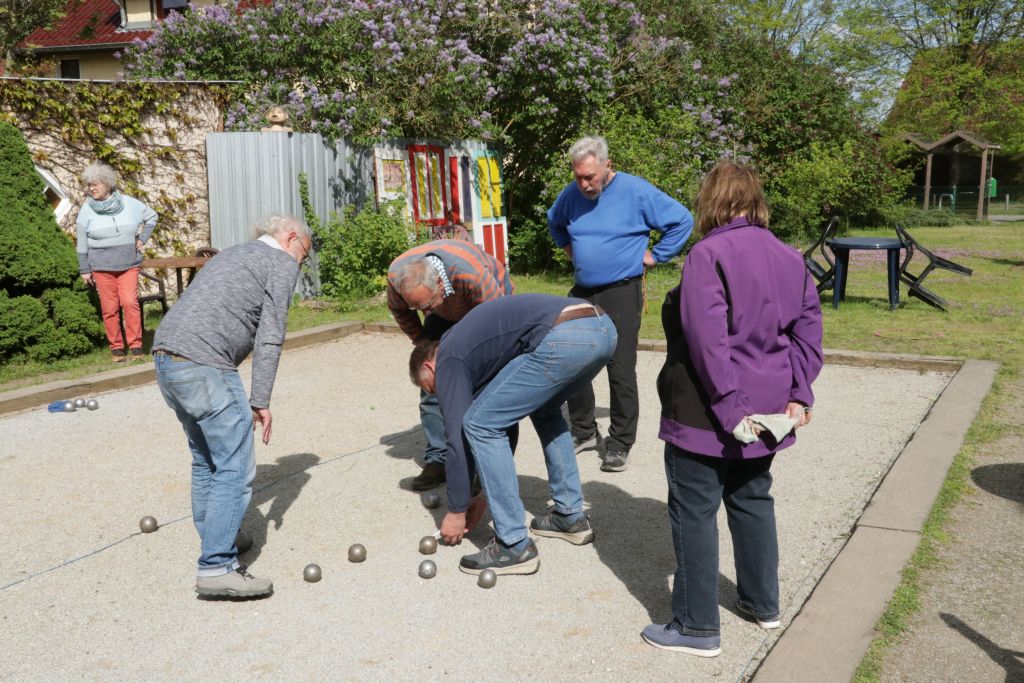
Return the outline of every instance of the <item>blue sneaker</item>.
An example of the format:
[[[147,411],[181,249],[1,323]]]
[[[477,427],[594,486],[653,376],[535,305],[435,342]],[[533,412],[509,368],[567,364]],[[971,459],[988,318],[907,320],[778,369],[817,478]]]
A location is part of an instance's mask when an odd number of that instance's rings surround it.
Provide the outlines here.
[[[755,620],[759,627],[766,630],[770,630],[780,628],[781,622],[778,613],[772,617],[764,617],[760,616],[741,602],[737,600],[736,605],[737,611],[746,617]]]
[[[649,644],[655,647],[668,650],[683,652],[703,657],[714,657],[720,655],[720,635],[698,636],[687,635],[680,632],[673,624],[649,624],[642,632],[642,638]]]

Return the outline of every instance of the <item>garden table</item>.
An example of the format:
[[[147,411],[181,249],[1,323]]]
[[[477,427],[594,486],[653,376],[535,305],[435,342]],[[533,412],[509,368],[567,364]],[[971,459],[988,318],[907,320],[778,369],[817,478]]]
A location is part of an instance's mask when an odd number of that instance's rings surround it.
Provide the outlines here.
[[[184,286],[182,270],[189,270],[189,275],[188,282],[190,283],[196,271],[204,265],[210,258],[206,256],[181,256],[177,257],[147,258],[141,262],[141,268],[148,269],[174,268],[176,272],[177,295],[180,297],[183,292]]]
[[[899,239],[882,237],[846,237],[829,239],[825,242],[833,251],[836,257],[835,274],[835,280],[833,290],[833,308],[838,310],[840,301],[845,298],[845,293],[849,262],[849,251],[854,250],[887,250],[888,295],[890,309],[895,309],[899,303],[899,257],[903,244]]]

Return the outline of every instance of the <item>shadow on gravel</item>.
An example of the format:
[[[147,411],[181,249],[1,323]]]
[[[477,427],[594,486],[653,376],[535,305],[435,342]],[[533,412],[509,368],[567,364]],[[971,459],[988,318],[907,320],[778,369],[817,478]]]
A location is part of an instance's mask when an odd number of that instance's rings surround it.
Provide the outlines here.
[[[285,513],[297,499],[303,487],[311,478],[308,470],[320,463],[320,456],[310,453],[300,453],[280,457],[275,464],[258,464],[253,485],[253,495],[241,528],[252,537],[252,547],[243,554],[247,563],[253,563],[259,556],[262,548],[266,542],[269,523],[273,522],[275,529],[279,529],[284,522]],[[258,507],[270,501],[270,507],[265,516]]]
[[[940,613],[940,618],[950,627],[958,632],[981,649],[996,663],[1006,670],[1006,683],[1013,683],[1024,681],[1024,652],[1016,651],[1001,647],[974,629],[954,615],[946,613]]]
[[[992,494],[1017,503],[1024,506],[1024,463],[1006,463],[980,466],[974,469],[971,473],[972,480],[980,488]]]
[[[675,560],[665,502],[650,498],[636,497],[611,484],[600,481],[583,482],[585,501],[592,506],[589,513],[595,533],[594,547],[600,559],[644,608],[652,622],[663,623],[671,620],[671,595],[669,579],[675,572]],[[547,481],[535,477],[519,476],[520,493],[528,513],[537,516],[546,512],[551,493]],[[734,612],[737,595],[735,584],[720,573],[719,586],[719,603],[724,609]],[[618,592],[618,586],[595,586],[591,594],[600,601],[603,588]],[[637,624],[637,631],[647,624]]]

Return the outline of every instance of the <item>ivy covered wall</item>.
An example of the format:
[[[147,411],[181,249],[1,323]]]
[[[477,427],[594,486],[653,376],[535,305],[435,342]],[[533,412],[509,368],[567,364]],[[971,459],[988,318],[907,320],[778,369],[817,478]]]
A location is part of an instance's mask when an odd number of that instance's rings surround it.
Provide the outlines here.
[[[118,169],[122,191],[152,206],[160,216],[150,255],[191,254],[196,246],[208,244],[210,239],[205,141],[206,133],[221,130],[226,92],[220,86],[203,84],[136,82],[106,83],[27,79],[0,79],[0,117],[16,126],[25,138],[34,162],[54,175],[75,207],[62,219],[60,228],[73,235],[78,209],[85,196],[79,174],[92,160],[99,159]]]

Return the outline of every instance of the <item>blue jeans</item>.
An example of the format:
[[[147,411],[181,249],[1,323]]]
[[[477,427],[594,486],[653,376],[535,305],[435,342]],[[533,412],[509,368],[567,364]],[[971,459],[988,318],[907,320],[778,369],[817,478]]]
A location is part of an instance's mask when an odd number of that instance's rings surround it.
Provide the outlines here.
[[[774,455],[747,460],[701,456],[666,443],[665,464],[669,487],[668,506],[677,563],[672,594],[672,611],[675,622],[683,634],[698,636],[720,634],[718,597],[719,559],[717,512],[721,501],[725,502],[729,528],[733,543],[739,602],[763,620],[779,616],[778,549],[770,468]]]
[[[507,431],[529,415],[542,444],[555,511],[574,522],[583,512],[582,488],[572,438],[560,408],[567,398],[579,392],[605,365],[615,350],[617,335],[611,319],[604,315],[567,321],[553,328],[532,352],[518,356],[506,365],[477,396],[464,417],[464,429],[490,508],[498,540],[508,546],[521,545],[526,539],[525,510],[519,495],[518,481]]]
[[[201,539],[201,553],[198,563],[198,576],[219,576],[239,567],[235,539],[251,497],[255,466],[252,411],[238,371],[222,370],[157,354],[155,360],[158,385],[167,403],[175,412],[184,429],[192,455],[192,506],[194,523]]]
[[[421,390],[421,396],[419,406],[421,422],[427,443],[423,456],[424,462],[428,464],[433,463],[444,465],[446,461],[447,449],[443,418],[436,394],[429,394]]]

